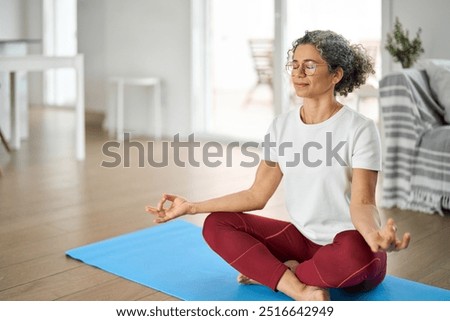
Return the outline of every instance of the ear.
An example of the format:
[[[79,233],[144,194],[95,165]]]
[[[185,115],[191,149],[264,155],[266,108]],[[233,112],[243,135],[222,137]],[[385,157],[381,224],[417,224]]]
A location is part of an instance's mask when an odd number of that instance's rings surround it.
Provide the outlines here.
[[[335,85],[340,82],[340,81],[343,77],[344,73],[343,69],[340,67],[338,67],[334,73],[333,76],[332,81]]]

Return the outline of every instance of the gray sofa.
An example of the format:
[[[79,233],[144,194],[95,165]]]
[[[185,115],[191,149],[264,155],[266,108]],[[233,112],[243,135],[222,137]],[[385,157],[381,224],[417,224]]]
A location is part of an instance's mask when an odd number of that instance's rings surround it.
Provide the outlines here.
[[[381,129],[383,140],[383,169],[381,207],[390,208],[394,207],[428,213],[438,213],[442,215],[450,213],[450,127],[449,123],[450,115],[450,102],[444,101],[445,95],[450,94],[450,87],[444,86],[439,93],[431,80],[434,74],[424,66],[423,69],[406,69],[387,75],[380,80],[380,87]],[[447,92],[442,91],[446,88]]]

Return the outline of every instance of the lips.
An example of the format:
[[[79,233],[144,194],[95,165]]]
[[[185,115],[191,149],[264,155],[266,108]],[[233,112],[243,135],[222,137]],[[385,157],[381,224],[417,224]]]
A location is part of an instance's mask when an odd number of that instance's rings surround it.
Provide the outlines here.
[[[298,88],[303,88],[309,85],[310,84],[304,83],[294,83],[294,86]]]

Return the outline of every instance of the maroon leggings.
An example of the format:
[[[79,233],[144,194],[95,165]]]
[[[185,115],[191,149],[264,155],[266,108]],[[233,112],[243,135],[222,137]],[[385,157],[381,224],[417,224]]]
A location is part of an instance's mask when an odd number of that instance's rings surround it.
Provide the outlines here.
[[[293,259],[300,263],[295,272],[299,280],[305,284],[326,288],[345,288],[352,291],[369,290],[381,283],[386,273],[386,252],[373,253],[359,232],[355,230],[344,231],[336,235],[332,243],[324,246],[319,245],[309,240],[299,232],[297,228],[291,223],[250,214],[242,213],[217,212],[209,215],[204,222],[203,235],[210,247],[239,272],[250,278],[275,290],[280,279],[288,267],[282,263]]]

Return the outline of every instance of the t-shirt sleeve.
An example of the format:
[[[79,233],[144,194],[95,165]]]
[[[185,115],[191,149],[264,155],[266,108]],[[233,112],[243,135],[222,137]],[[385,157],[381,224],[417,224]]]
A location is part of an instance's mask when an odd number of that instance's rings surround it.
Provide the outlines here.
[[[373,170],[378,171],[382,171],[382,159],[381,142],[379,133],[377,128],[375,124],[372,120],[369,120],[361,126],[358,129],[355,133],[353,150],[352,157],[352,168],[360,168]]]
[[[271,124],[268,129],[264,137],[264,140],[262,144],[262,159],[267,161],[278,162],[277,144],[276,135],[276,118]]]

